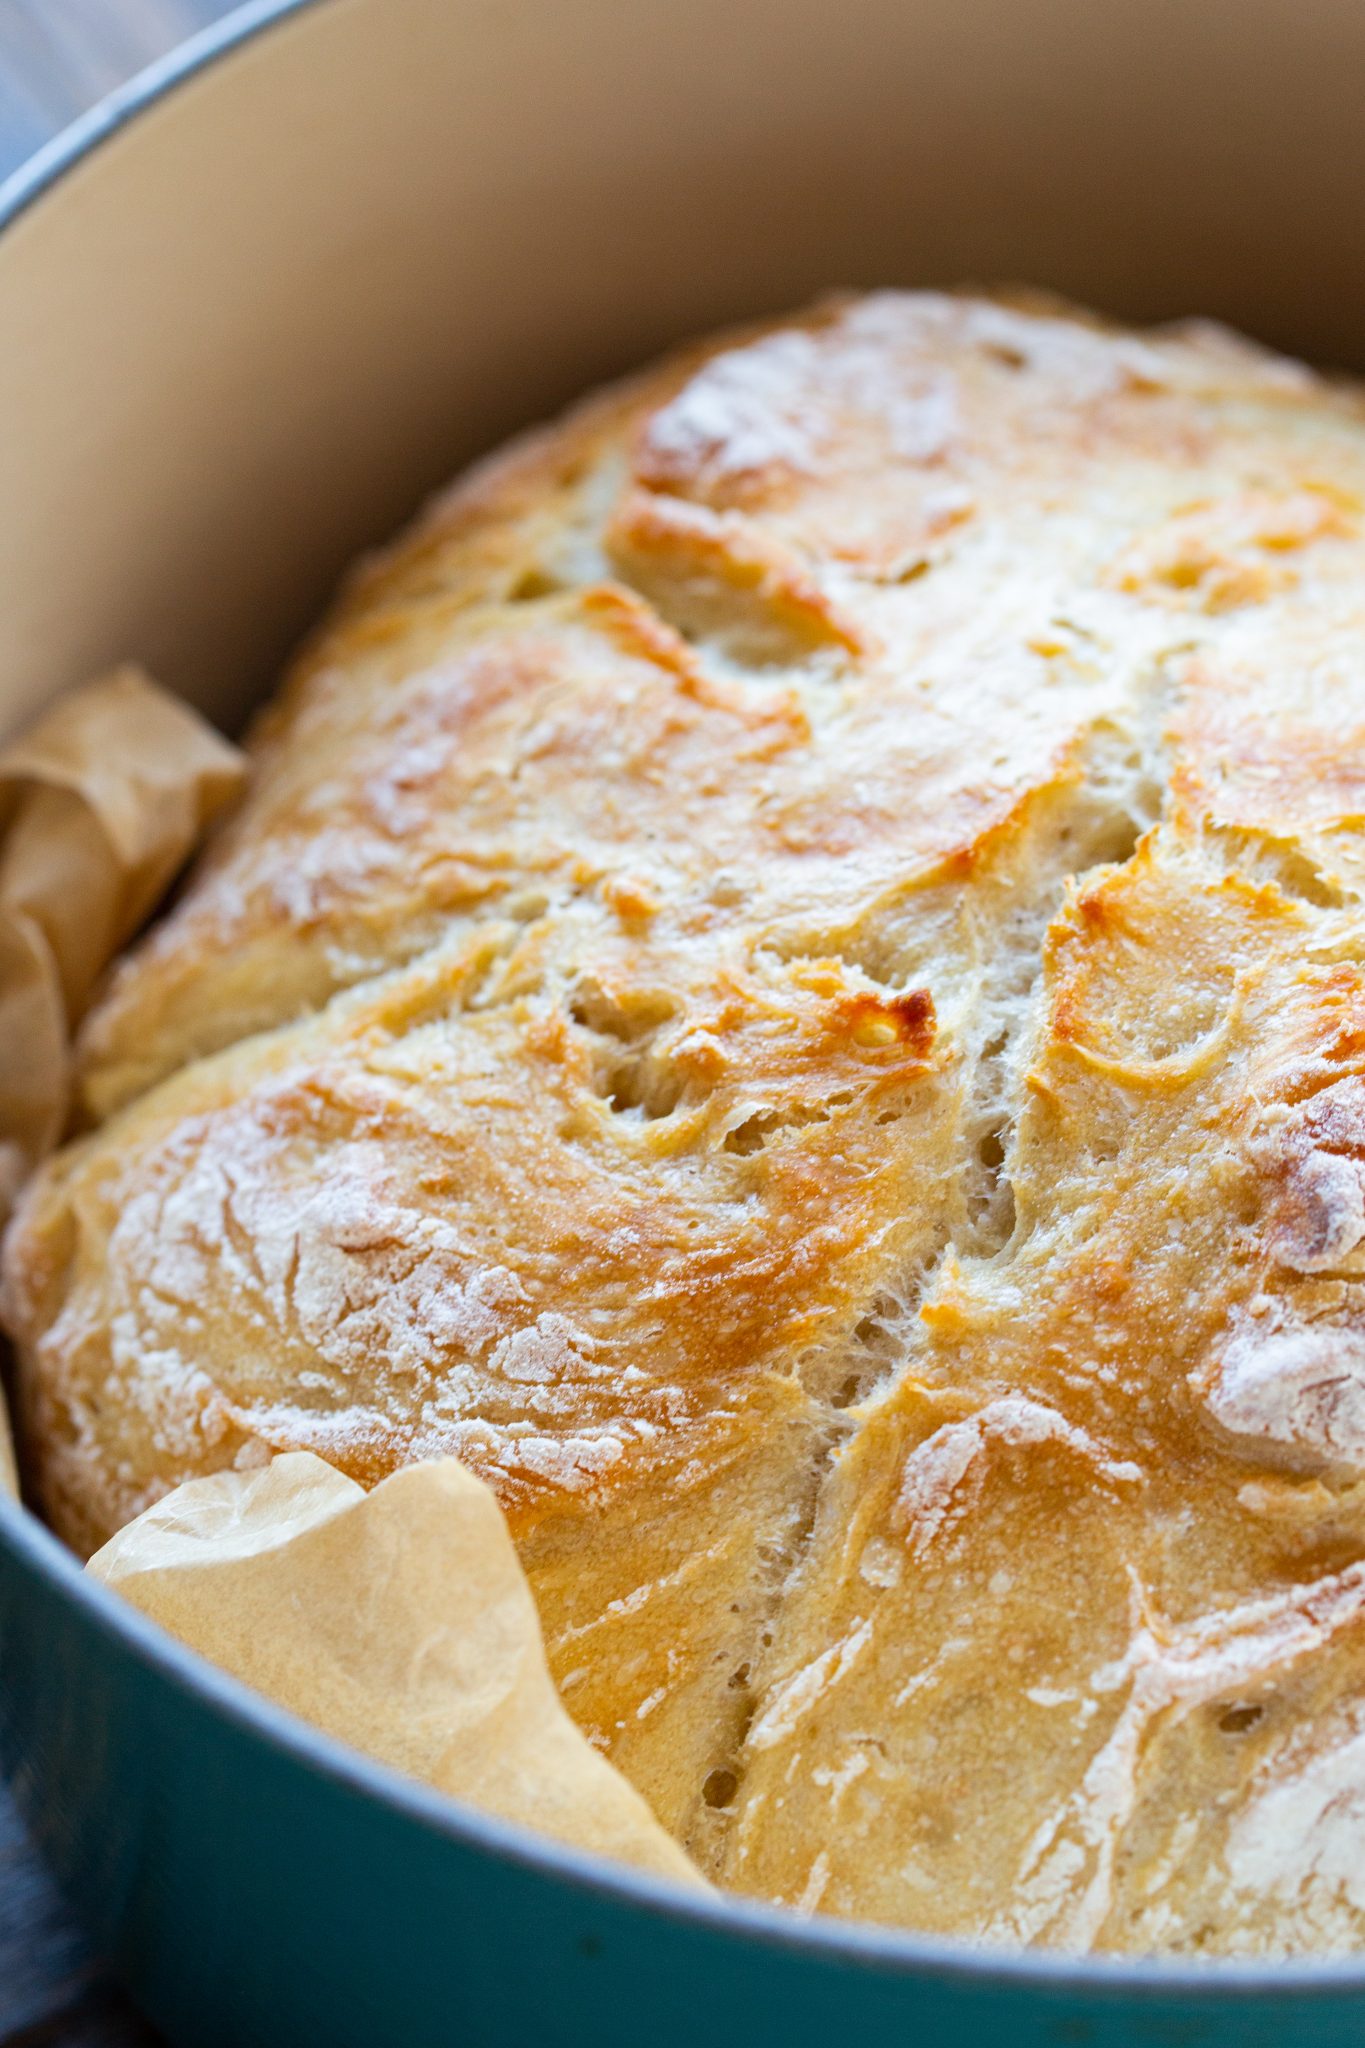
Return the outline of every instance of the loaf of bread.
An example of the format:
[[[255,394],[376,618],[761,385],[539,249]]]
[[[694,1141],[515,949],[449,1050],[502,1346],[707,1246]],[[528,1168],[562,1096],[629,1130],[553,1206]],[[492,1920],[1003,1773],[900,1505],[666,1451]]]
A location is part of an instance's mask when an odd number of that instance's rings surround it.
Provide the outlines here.
[[[452,1451],[497,1488],[532,1582],[565,1705],[722,1884],[802,1908],[1015,1944],[1245,1954],[1347,1949],[1365,1938],[1365,408],[1359,395],[1202,324],[1132,335],[1034,298],[875,294],[689,351],[478,469],[353,581],[254,733],[251,790],[173,910],[115,972],[83,1031],[79,1133],[32,1184],[4,1251],[24,1448],[36,1497],[84,1552],[182,1478],[308,1448],[368,1485],[406,1461]]]

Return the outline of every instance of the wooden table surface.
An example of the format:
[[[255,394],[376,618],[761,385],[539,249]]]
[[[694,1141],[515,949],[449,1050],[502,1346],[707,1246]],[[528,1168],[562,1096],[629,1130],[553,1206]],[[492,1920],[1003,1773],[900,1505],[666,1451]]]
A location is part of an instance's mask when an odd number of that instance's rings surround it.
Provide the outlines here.
[[[0,0],[0,179],[66,123],[153,58],[230,9],[224,0]],[[155,2038],[110,1983],[63,1908],[4,1790],[0,1787],[0,2048],[154,2048]]]

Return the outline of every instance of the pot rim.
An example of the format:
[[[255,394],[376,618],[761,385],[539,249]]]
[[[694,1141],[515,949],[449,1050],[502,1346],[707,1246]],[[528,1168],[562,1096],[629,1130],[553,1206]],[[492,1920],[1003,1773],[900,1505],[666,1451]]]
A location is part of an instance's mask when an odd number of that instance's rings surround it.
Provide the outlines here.
[[[0,1496],[0,1544],[59,1600],[72,1602],[104,1638],[114,1640],[144,1668],[310,1773],[398,1812],[413,1826],[514,1863],[584,1893],[734,1940],[899,1978],[923,1978],[970,1987],[1081,1993],[1115,2001],[1331,1999],[1365,1991],[1365,1958],[1244,1962],[1220,1958],[1193,1962],[982,1948],[872,1924],[808,1916],[731,1894],[690,1891],[506,1821],[410,1780],[309,1726],[200,1657],[87,1574],[32,1511]],[[177,89],[275,27],[328,0],[250,0],[148,66],[77,119],[0,182],[0,236],[111,137]]]

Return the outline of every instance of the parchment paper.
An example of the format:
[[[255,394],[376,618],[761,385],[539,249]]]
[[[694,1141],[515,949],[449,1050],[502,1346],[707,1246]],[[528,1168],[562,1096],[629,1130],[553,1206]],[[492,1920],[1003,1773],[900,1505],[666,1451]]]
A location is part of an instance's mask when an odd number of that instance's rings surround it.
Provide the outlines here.
[[[73,693],[0,754],[0,1221],[7,1212],[22,1180],[61,1137],[68,1107],[71,1035],[102,969],[150,913],[215,816],[237,791],[243,776],[243,756],[182,702],[125,666]]]
[[[89,1570],[193,1649],[330,1735],[439,1790],[571,1843],[695,1886],[701,1877],[623,1777],[591,1746],[565,1713],[548,1671],[536,1607],[501,1510],[491,1490],[452,1458],[406,1467],[369,1492],[310,1453],[287,1453],[256,1473],[226,1473],[185,1483],[129,1525],[90,1561]]]
[[[101,971],[150,913],[215,816],[239,789],[244,771],[243,756],[188,707],[133,668],[124,666],[65,698],[0,755],[0,1228],[24,1179],[62,1137],[69,1101],[71,1036]],[[0,1488],[16,1491],[14,1460],[4,1402],[0,1393]]]

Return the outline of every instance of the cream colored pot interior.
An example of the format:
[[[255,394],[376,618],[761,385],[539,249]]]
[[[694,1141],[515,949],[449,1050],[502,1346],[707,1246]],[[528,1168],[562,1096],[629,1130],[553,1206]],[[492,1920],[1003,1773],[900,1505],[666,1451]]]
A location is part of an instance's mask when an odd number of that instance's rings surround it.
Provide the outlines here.
[[[512,428],[685,332],[844,284],[1030,278],[1138,318],[1207,310],[1325,361],[1365,361],[1365,165],[1359,145],[1365,6],[1350,0],[619,0],[315,0],[159,99],[25,210],[0,241],[0,726],[111,660],[133,656],[229,722],[239,717],[351,552],[392,526],[427,488]]]

